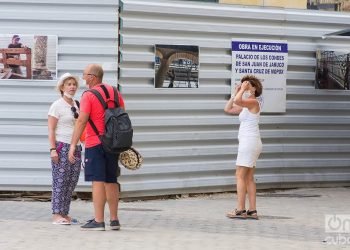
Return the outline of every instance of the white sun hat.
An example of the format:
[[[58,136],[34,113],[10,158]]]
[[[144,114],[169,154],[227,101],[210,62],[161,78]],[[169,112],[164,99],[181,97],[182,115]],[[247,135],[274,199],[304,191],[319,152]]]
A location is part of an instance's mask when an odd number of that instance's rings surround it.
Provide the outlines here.
[[[61,93],[61,88],[64,83],[65,80],[69,78],[71,78],[75,79],[77,83],[77,87],[79,87],[80,78],[77,76],[75,76],[69,73],[64,73],[59,79],[57,83],[56,88],[58,91],[59,92]]]

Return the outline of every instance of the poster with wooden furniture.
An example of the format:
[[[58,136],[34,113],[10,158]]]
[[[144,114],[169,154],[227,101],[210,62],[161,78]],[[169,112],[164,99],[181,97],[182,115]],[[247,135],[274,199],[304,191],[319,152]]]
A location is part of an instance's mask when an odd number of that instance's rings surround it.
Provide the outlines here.
[[[0,34],[0,81],[19,80],[56,80],[57,76],[57,51],[58,37],[51,35],[19,34]]]
[[[0,59],[0,64],[3,64],[3,70],[1,70],[5,73],[0,75],[0,79],[30,79],[32,78],[31,55],[31,49],[29,48],[9,48],[5,49],[0,49],[0,54],[2,55]],[[18,67],[22,66],[26,68],[26,73],[25,75],[14,72],[12,72],[12,68]],[[23,58],[23,54],[25,59],[21,59]]]

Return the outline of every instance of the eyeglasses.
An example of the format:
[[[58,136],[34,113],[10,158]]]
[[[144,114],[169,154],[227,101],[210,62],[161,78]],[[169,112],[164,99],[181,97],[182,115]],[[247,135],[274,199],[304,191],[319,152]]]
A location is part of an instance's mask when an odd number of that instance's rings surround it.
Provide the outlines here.
[[[94,74],[89,74],[91,73],[86,74],[88,73],[83,73],[83,77],[85,75],[87,75],[98,77]]]
[[[76,119],[80,116],[79,115],[76,108],[75,107],[71,107],[71,110],[73,113],[74,118]]]

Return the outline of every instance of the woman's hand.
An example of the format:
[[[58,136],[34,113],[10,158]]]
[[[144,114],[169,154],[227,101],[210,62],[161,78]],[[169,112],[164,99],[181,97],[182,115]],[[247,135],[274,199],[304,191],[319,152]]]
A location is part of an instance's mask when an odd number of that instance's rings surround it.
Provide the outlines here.
[[[53,162],[56,164],[58,163],[58,154],[56,150],[52,150],[50,153],[50,156]]]
[[[74,164],[76,159],[74,155],[75,153],[75,149],[76,147],[71,144],[68,155],[68,159],[71,164]]]
[[[249,90],[250,84],[250,82],[248,81],[244,81],[241,85],[241,89],[245,91],[248,90]]]
[[[236,84],[234,91],[234,93],[230,96],[232,97],[236,96],[236,95],[239,91],[241,88],[241,84]]]

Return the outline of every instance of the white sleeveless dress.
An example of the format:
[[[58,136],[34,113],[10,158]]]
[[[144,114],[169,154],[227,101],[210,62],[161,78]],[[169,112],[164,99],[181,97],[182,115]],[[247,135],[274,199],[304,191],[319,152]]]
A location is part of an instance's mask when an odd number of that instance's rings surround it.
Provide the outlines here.
[[[260,112],[262,109],[262,99],[258,98],[257,99],[260,109],[257,114],[251,113],[247,108],[243,108],[239,116],[240,124],[238,136],[239,145],[236,163],[236,166],[240,166],[252,168],[256,166],[256,162],[262,150],[262,144],[260,136],[259,124]]]

